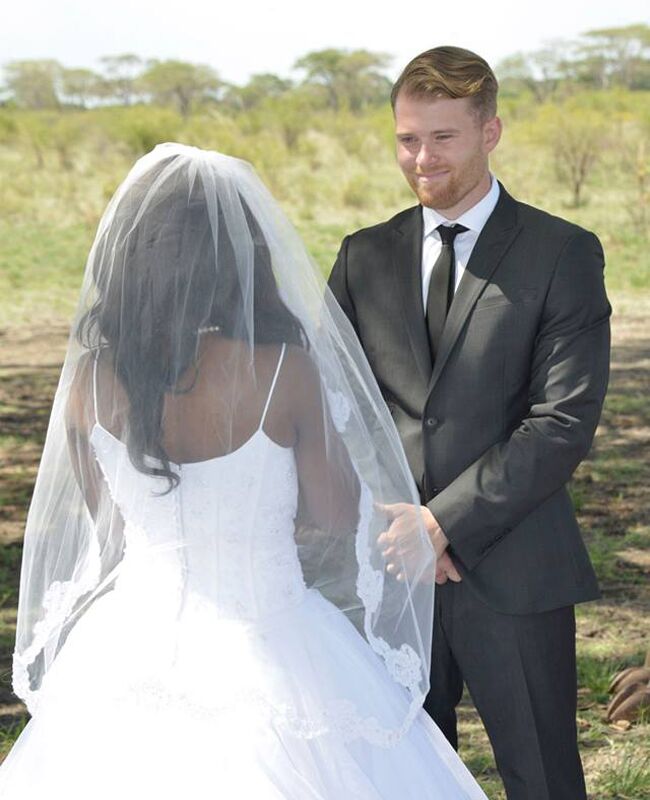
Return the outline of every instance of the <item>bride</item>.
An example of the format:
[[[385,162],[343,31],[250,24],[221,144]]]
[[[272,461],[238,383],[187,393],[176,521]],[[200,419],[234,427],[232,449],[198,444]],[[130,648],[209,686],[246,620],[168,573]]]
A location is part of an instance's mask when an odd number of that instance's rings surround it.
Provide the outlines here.
[[[428,687],[435,555],[422,529],[405,536],[399,518],[418,502],[397,434],[355,336],[287,220],[248,164],[221,154],[166,143],[137,162],[108,205],[89,256],[78,311],[58,387],[26,529],[14,666],[14,686],[33,716],[0,769],[0,796],[5,800],[152,798],[291,800],[486,800],[482,791],[421,706]],[[378,540],[387,530],[393,541],[389,564]]]

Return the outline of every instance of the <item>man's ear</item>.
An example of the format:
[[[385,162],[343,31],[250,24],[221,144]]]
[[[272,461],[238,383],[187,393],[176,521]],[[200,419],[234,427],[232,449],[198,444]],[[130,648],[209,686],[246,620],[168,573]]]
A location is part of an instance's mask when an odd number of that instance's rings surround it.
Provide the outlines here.
[[[483,142],[486,154],[492,152],[500,141],[503,127],[501,120],[497,115],[484,123],[483,128]]]

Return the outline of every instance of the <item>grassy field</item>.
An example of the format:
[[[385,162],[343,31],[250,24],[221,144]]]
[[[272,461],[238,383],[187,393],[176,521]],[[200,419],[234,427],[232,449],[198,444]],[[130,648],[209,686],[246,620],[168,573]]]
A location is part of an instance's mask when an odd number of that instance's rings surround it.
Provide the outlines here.
[[[632,187],[623,174],[612,179],[605,160],[588,185],[584,207],[568,208],[568,193],[555,176],[546,146],[513,119],[493,167],[514,195],[567,217],[599,233],[607,254],[609,287],[614,309],[612,375],[605,411],[590,457],[580,467],[572,483],[573,498],[603,589],[603,599],[578,608],[579,718],[580,742],[591,800],[642,800],[650,797],[650,762],[644,745],[648,735],[647,721],[622,731],[604,722],[610,676],[624,666],[641,663],[648,649],[647,622],[650,605],[650,327],[650,262],[647,243],[632,223],[629,210]],[[64,165],[56,151],[46,151],[41,168],[23,140],[0,145],[0,439],[1,488],[0,501],[0,756],[6,752],[24,724],[27,715],[10,690],[10,666],[14,632],[22,530],[45,433],[51,399],[54,392],[85,259],[102,208],[134,157],[123,147],[85,143],[72,167]],[[272,157],[265,153],[261,171],[295,223],[324,273],[328,272],[343,234],[376,221],[413,202],[394,166],[387,137],[379,135],[377,121],[358,123],[367,137],[350,145],[351,122],[344,120],[328,135],[325,124],[302,134],[292,156],[272,139],[280,166],[274,173]],[[504,800],[487,740],[469,699],[461,707],[462,754],[492,800]],[[174,131],[177,138],[218,147],[221,141],[201,120],[192,120],[192,131]],[[231,151],[254,159],[256,152],[248,140]],[[223,124],[224,145],[240,141]]]

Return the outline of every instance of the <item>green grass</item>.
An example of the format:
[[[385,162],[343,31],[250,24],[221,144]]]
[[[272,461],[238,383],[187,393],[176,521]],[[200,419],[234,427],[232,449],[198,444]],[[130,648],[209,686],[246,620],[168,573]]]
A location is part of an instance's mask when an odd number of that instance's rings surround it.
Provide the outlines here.
[[[630,564],[623,567],[619,555],[623,551],[629,547],[638,547],[649,548],[648,536],[638,537],[633,534],[623,532],[617,535],[601,530],[590,530],[588,540],[589,554],[599,580],[603,584],[610,585],[614,584],[618,586],[625,585],[631,590],[636,586],[640,586],[647,582],[647,576],[640,570],[636,570]]]
[[[613,675],[629,667],[643,664],[645,653],[639,651],[624,658],[598,657],[583,653],[578,656],[578,683],[581,688],[589,692],[591,699],[600,704],[607,704],[610,698],[608,693],[608,689]]]
[[[648,398],[641,394],[634,394],[626,395],[618,393],[611,393],[607,399],[607,405],[610,412],[614,414],[625,415],[636,415],[644,412],[647,408]]]
[[[12,225],[0,223],[0,294],[4,300],[0,303],[0,325],[41,322],[44,328],[52,320],[68,319],[72,314],[81,283],[86,259],[94,233],[89,226],[81,223],[61,228],[47,224],[35,225],[27,223]]]
[[[599,775],[595,788],[597,793],[594,797],[616,800],[648,800],[650,796],[650,755],[640,753],[637,748],[629,746],[621,749],[614,758],[610,759]]]
[[[18,544],[0,546],[0,609],[15,609],[18,602],[18,579],[22,554],[22,547]],[[11,650],[13,646],[13,631],[3,633],[0,628],[0,652],[7,652],[7,646],[11,640]]]
[[[23,716],[21,719],[9,721],[7,724],[3,724],[0,717],[0,758],[5,757],[11,748],[13,744],[23,730],[28,720],[27,716]]]

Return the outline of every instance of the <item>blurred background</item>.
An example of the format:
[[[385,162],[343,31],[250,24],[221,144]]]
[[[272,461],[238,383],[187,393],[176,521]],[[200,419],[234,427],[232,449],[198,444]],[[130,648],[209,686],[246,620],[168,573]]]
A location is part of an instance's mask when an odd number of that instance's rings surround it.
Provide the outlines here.
[[[109,10],[92,3],[28,3],[3,14],[0,53],[0,759],[24,725],[26,714],[9,689],[23,526],[86,257],[104,206],[136,158],[160,142],[172,140],[218,150],[250,161],[296,225],[323,274],[328,274],[344,234],[385,219],[415,202],[395,163],[389,88],[408,59],[431,46],[451,44],[472,48],[491,61],[501,85],[499,111],[506,128],[491,168],[514,196],[596,231],[606,251],[608,286],[614,309],[614,342],[611,388],[593,452],[572,481],[572,495],[605,593],[602,601],[579,608],[580,736],[591,800],[650,798],[650,760],[642,745],[648,732],[648,670],[637,670],[636,688],[611,706],[610,681],[622,669],[643,666],[648,645],[645,635],[650,604],[650,451],[650,25],[640,2],[596,9],[589,3],[471,3],[432,15],[426,3],[379,14],[368,1],[349,8],[340,0],[310,11],[285,2],[204,11],[192,0],[180,11],[167,1],[130,4],[117,0]],[[503,798],[489,745],[468,697],[462,707],[462,755],[491,798]]]

